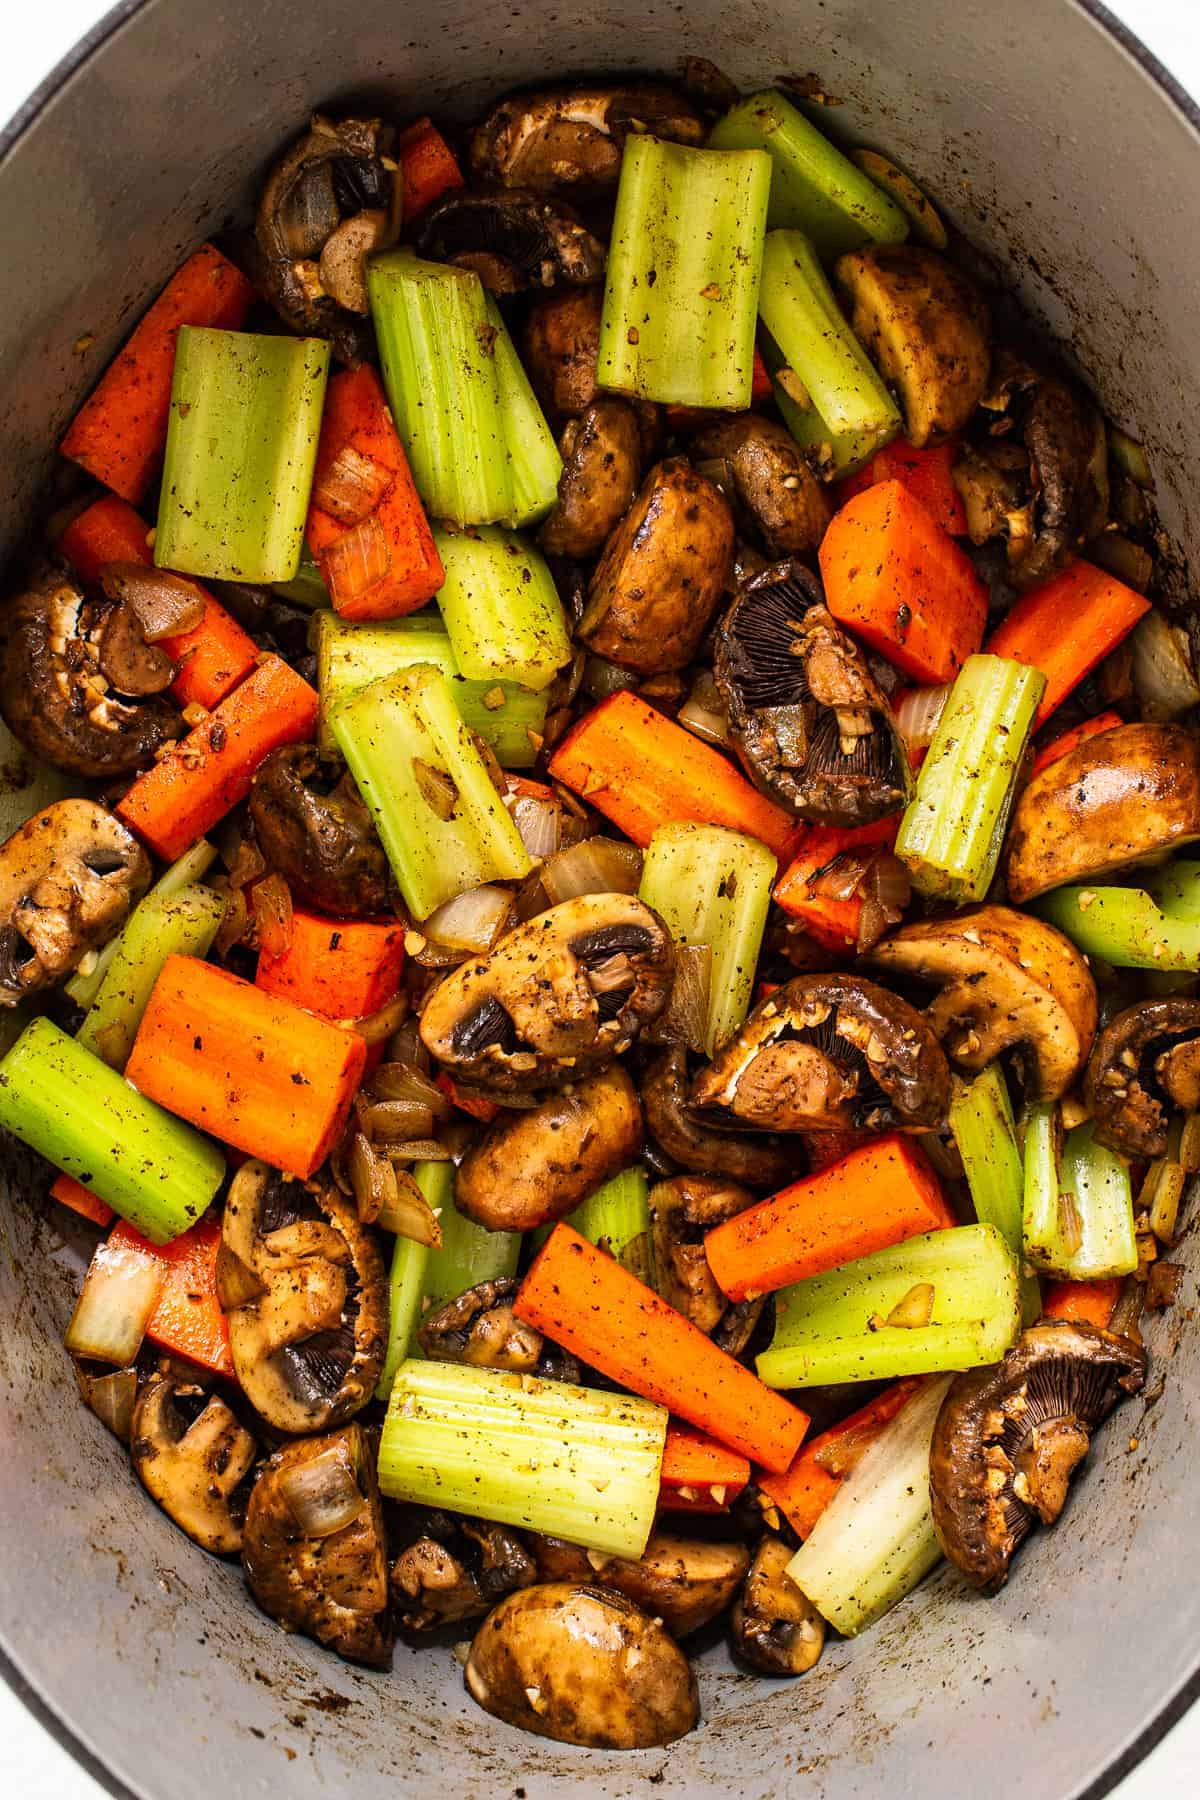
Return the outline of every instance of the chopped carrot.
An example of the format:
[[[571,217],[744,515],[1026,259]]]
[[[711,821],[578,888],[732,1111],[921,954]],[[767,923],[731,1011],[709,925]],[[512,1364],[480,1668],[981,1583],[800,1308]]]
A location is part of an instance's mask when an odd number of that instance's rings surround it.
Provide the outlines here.
[[[968,656],[979,650],[987,622],[987,590],[968,558],[901,481],[889,480],[867,488],[836,512],[818,551],[827,604],[832,616],[920,683],[938,685],[952,680]]]
[[[147,1323],[146,1336],[165,1349],[226,1377],[234,1374],[227,1323],[216,1293],[216,1263],[221,1241],[221,1226],[214,1219],[204,1219],[164,1246],[153,1245],[122,1220],[109,1235],[108,1243],[125,1245],[151,1256],[162,1266],[163,1276],[157,1301]]]
[[[425,117],[406,128],[397,139],[396,153],[403,175],[403,211],[406,225],[414,222],[443,193],[464,186],[464,179],[454,156],[441,134],[429,118]]]
[[[51,1197],[99,1226],[107,1226],[115,1216],[112,1208],[82,1184],[66,1173],[59,1173],[50,1189]]]
[[[752,374],[751,405],[758,404],[770,399],[773,392],[772,379],[757,348],[754,352]]]
[[[1067,731],[1036,752],[1030,771],[1031,776],[1070,753],[1082,743],[1094,736],[1118,727],[1124,723],[1120,714],[1113,710],[1108,710]]]
[[[747,1458],[729,1450],[709,1435],[672,1421],[668,1425],[660,1474],[659,1508],[663,1510],[682,1512],[724,1512],[748,1484],[751,1465]]]
[[[459,1086],[447,1072],[443,1071],[436,1076],[434,1084],[443,1095],[460,1111],[484,1123],[489,1123],[499,1115],[501,1108],[485,1096],[470,1093]]]
[[[1042,1317],[1092,1324],[1103,1329],[1108,1327],[1123,1284],[1120,1277],[1102,1280],[1086,1281],[1055,1280],[1046,1284],[1043,1294]]]
[[[890,850],[895,842],[901,815],[893,815],[861,827],[841,828],[814,825],[806,828],[798,843],[792,859],[774,889],[774,899],[785,912],[801,921],[806,932],[820,944],[839,951],[856,946],[863,901],[857,894],[843,900],[821,892],[820,877],[833,874],[851,853],[863,848],[884,847]]]
[[[335,611],[352,621],[385,619],[413,612],[432,598],[443,584],[446,576],[377,372],[368,363],[336,375],[328,385],[305,537],[319,565]]]
[[[965,508],[951,473],[958,454],[958,445],[955,439],[940,445],[917,449],[901,438],[881,447],[865,466],[839,483],[835,491],[839,504],[882,482],[897,480],[922,504],[938,526],[952,536],[965,535],[967,528]]]
[[[616,1261],[561,1221],[538,1253],[513,1303],[516,1316],[635,1394],[657,1402],[741,1454],[777,1472],[789,1466],[808,1426],[808,1416],[771,1389]]]
[[[709,1268],[724,1293],[735,1302],[754,1298],[860,1258],[909,1238],[956,1223],[929,1160],[911,1139],[892,1132],[865,1144],[835,1163],[788,1186],[774,1196],[736,1215],[707,1234],[705,1248]]]
[[[646,847],[658,826],[676,821],[722,825],[758,838],[783,859],[797,831],[797,821],[755,789],[725,757],[626,689],[601,701],[566,734],[550,760],[549,773],[602,812],[639,846]]]
[[[273,749],[312,737],[318,713],[318,697],[314,689],[277,656],[269,656],[202,723],[135,782],[115,809],[121,818],[165,861],[174,861],[248,794],[257,767]]]
[[[254,985],[267,993],[280,996],[321,1017],[332,1020],[364,1018],[390,1002],[398,993],[404,958],[404,926],[398,921],[336,920],[293,907],[291,937],[287,950],[274,954],[262,948],[259,953]]]
[[[757,1482],[764,1496],[783,1513],[789,1524],[802,1540],[807,1537],[844,1480],[865,1452],[923,1383],[921,1377],[908,1377],[891,1385],[864,1406],[804,1446],[790,1468],[782,1474],[767,1474]]]
[[[316,1170],[340,1136],[365,1065],[366,1040],[198,958],[170,955],[151,994],[124,1074],[147,1097],[223,1141],[293,1175],[306,1178]]]
[[[62,454],[78,463],[102,483],[135,506],[145,497],[159,470],[166,442],[177,333],[181,326],[240,329],[255,295],[251,284],[212,244],[205,244],[184,263],[150,307],[77,414],[61,443]]]
[[[1034,726],[1039,728],[1063,700],[1119,643],[1150,608],[1151,602],[1107,572],[1084,560],[1076,560],[1060,573],[1024,594],[993,632],[985,648],[989,654],[1008,658],[1040,670],[1048,680]]]
[[[182,706],[197,704],[212,710],[253,669],[258,652],[253,640],[206,588],[186,577],[205,602],[204,618],[191,630],[161,640],[162,647],[180,667],[170,689]],[[137,562],[153,568],[149,527],[126,501],[113,494],[96,501],[68,525],[59,541],[62,550],[85,581],[97,582],[104,565],[115,562]]]

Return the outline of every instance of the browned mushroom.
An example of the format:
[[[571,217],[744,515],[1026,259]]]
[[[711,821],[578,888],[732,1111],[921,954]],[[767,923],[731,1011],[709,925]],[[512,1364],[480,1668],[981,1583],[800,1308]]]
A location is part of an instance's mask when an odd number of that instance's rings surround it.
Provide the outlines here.
[[[1200,1108],[1200,1000],[1180,996],[1144,1001],[1117,1014],[1096,1036],[1084,1080],[1084,1100],[1096,1127],[1096,1139],[1133,1159],[1152,1160],[1167,1155],[1172,1108],[1191,1112]]]
[[[269,864],[283,875],[297,897],[334,916],[353,917],[391,911],[387,858],[353,781],[343,773],[327,793],[314,780],[321,766],[314,745],[288,745],[269,754],[257,769],[249,799],[249,810],[258,844]]]
[[[669,1303],[732,1355],[741,1355],[752,1336],[764,1304],[762,1298],[732,1304],[721,1290],[709,1267],[704,1248],[705,1233],[755,1203],[756,1196],[746,1188],[721,1177],[685,1173],[655,1185],[649,1193],[652,1250],[656,1289]]]
[[[779,1537],[768,1534],[760,1540],[741,1592],[733,1606],[730,1621],[730,1641],[738,1658],[763,1674],[795,1677],[810,1670],[820,1658],[825,1638],[825,1621],[786,1572],[794,1552]]]
[[[515,1534],[502,1526],[462,1515],[422,1511],[419,1517],[419,1532],[394,1560],[391,1569],[391,1589],[396,1622],[401,1629],[415,1634],[482,1616],[503,1597],[538,1580],[533,1558]]]
[[[587,560],[598,554],[633,502],[637,489],[641,464],[641,433],[636,415],[627,403],[615,397],[600,397],[565,425],[560,441],[564,467],[559,481],[557,505],[539,532],[542,545],[550,554]]]
[[[646,1063],[640,1086],[648,1133],[667,1158],[688,1172],[724,1177],[752,1188],[772,1190],[781,1187],[803,1170],[804,1152],[796,1140],[765,1134],[750,1135],[708,1128],[693,1111],[689,1097],[690,1085],[686,1052],[674,1046]]]
[[[599,397],[596,372],[603,293],[601,286],[564,288],[537,299],[530,309],[522,337],[522,361],[543,407],[552,417],[567,418],[581,413]]]
[[[704,427],[691,441],[690,449],[693,460],[715,459],[727,465],[741,522],[759,539],[770,557],[780,558],[811,553],[817,549],[833,513],[826,489],[813,473],[800,447],[781,424],[753,412],[720,418]]]
[[[208,1393],[199,1382],[183,1380],[172,1374],[156,1374],[145,1384],[133,1413],[130,1445],[133,1465],[141,1481],[169,1517],[201,1547],[217,1554],[235,1554],[242,1548],[242,1525],[247,1499],[241,1487],[258,1455],[254,1439],[220,1396]]]
[[[546,1340],[540,1332],[516,1319],[512,1305],[519,1288],[518,1280],[507,1278],[478,1283],[428,1315],[419,1328],[418,1339],[423,1354],[429,1359],[537,1375],[544,1378],[579,1382],[579,1363],[567,1352]]]
[[[592,197],[616,186],[624,141],[630,131],[645,131],[657,137],[693,145],[703,142],[704,124],[698,113],[681,95],[661,83],[633,82],[621,85],[552,88],[517,94],[496,105],[472,135],[469,150],[470,165],[477,179],[549,193],[567,191]]]
[[[681,1639],[718,1617],[729,1605],[750,1564],[749,1552],[736,1542],[710,1542],[653,1531],[639,1560],[630,1560],[583,1549],[554,1538],[533,1535],[530,1540],[539,1582],[581,1582],[623,1594],[651,1617],[660,1619],[672,1636]]]
[[[550,288],[560,283],[583,287],[596,282],[604,273],[605,249],[568,206],[532,191],[506,187],[495,191],[453,190],[434,203],[422,221],[418,245],[423,256],[475,271],[486,289],[497,295],[510,295],[531,288]]]

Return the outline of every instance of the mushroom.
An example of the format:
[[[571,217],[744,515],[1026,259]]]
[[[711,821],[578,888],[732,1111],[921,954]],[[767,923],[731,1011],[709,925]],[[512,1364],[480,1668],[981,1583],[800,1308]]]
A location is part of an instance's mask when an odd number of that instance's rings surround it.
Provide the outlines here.
[[[721,459],[728,465],[740,518],[774,559],[810,553],[817,549],[833,513],[825,488],[811,470],[803,452],[781,423],[749,412],[715,419],[692,439],[690,449],[694,460]]]
[[[516,1320],[512,1304],[520,1284],[515,1278],[485,1281],[468,1289],[430,1314],[419,1327],[418,1339],[425,1358],[578,1382],[580,1373],[576,1358],[547,1341],[535,1328]]]
[[[246,1515],[242,1561],[249,1587],[263,1610],[289,1630],[303,1632],[352,1661],[383,1668],[390,1665],[392,1641],[385,1535],[373,1459],[362,1426],[354,1423],[326,1436],[302,1439],[284,1446],[267,1462],[252,1491]]]
[[[551,416],[567,418],[581,413],[601,396],[595,380],[603,300],[602,286],[581,288],[564,288],[534,300],[526,320],[522,341],[522,361],[540,402]]]
[[[740,757],[757,784],[805,819],[841,826],[865,825],[905,805],[911,788],[910,766],[886,698],[871,674],[863,652],[828,614],[818,579],[797,562],[775,564],[747,582],[720,622],[714,668],[717,684],[727,704],[733,738]]]
[[[501,1601],[478,1628],[464,1670],[467,1691],[489,1713],[532,1733],[585,1747],[608,1749],[646,1748],[670,1743],[690,1731],[699,1719],[696,1683],[686,1658],[658,1620],[651,1619],[622,1594],[575,1582],[554,1582],[527,1587]]]
[[[730,579],[735,535],[732,513],[720,492],[682,457],[672,457],[657,465],[647,476],[634,503],[607,542],[589,586],[587,604],[576,634],[593,653],[636,673],[646,675],[684,668],[693,658]]]
[[[297,1181],[252,1159],[235,1174],[226,1200],[217,1266],[217,1291],[228,1320],[234,1370],[248,1400],[269,1426],[293,1434],[323,1430],[353,1416],[369,1402],[380,1372],[388,1332],[388,1295],[384,1268],[375,1242],[359,1221],[354,1206],[327,1181]]]
[[[730,1642],[737,1657],[761,1673],[778,1676],[799,1676],[814,1667],[821,1655],[825,1638],[825,1621],[786,1571],[794,1552],[780,1537],[768,1534],[760,1540],[740,1594],[735,1600],[730,1619]]]
[[[160,748],[179,736],[184,728],[180,714],[167,698],[154,691],[148,697],[122,696],[100,664],[105,625],[114,609],[108,598],[91,599],[69,578],[45,564],[36,571],[30,586],[6,603],[0,616],[0,711],[14,736],[29,750],[57,768],[88,779],[106,780],[129,775],[151,763]],[[108,645],[109,667],[119,676],[125,665],[111,636]]]
[[[1062,1513],[1071,1476],[1088,1449],[1091,1433],[1125,1395],[1137,1393],[1144,1383],[1148,1360],[1143,1348],[1129,1339],[1080,1322],[1044,1321],[1025,1332],[999,1364],[956,1375],[945,1396],[934,1427],[930,1465],[930,1489],[934,1527],[943,1551],[974,1587],[995,1593],[1007,1579],[1010,1558],[1036,1521],[1051,1526]]]
[[[1026,1099],[1037,1103],[1056,1100],[1072,1086],[1087,1060],[1099,1013],[1095,985],[1085,959],[1061,932],[1036,918],[1005,907],[987,906],[910,924],[876,946],[871,960],[887,972],[938,985],[939,991],[924,1014],[954,1064],[974,1074],[1005,1053],[1015,1052],[1021,1065]]]
[[[798,975],[758,1004],[740,1029],[692,1084],[692,1101],[699,1109],[742,1123],[788,1131],[847,1129],[876,1131],[933,1129],[944,1123],[951,1093],[947,1061],[929,1021],[906,1001],[863,978],[841,974]]]
[[[1180,996],[1144,1001],[1117,1014],[1095,1037],[1084,1080],[1084,1101],[1095,1124],[1097,1139],[1131,1159],[1148,1161],[1167,1156],[1171,1108],[1191,1112],[1200,1108],[1200,1000]]]
[[[276,749],[259,766],[249,795],[249,811],[259,847],[270,865],[282,874],[297,897],[336,917],[353,917],[391,912],[388,862],[369,815],[351,778],[344,773],[325,794],[312,782],[320,767],[315,746],[301,743]]]
[[[750,1135],[711,1130],[699,1121],[690,1104],[687,1053],[680,1047],[670,1047],[647,1064],[643,1072],[640,1089],[648,1134],[663,1153],[686,1171],[724,1177],[755,1189],[777,1189],[795,1177],[804,1160],[794,1141],[771,1135]]]
[[[556,507],[540,530],[541,546],[550,554],[580,559],[596,556],[634,502],[641,467],[641,436],[637,417],[626,401],[613,397],[600,397],[567,423],[559,440],[563,461]]]
[[[725,1611],[747,1571],[751,1559],[744,1545],[734,1542],[707,1542],[653,1531],[639,1560],[630,1560],[583,1549],[553,1537],[531,1536],[530,1543],[537,1567],[536,1580],[543,1582],[580,1582],[622,1594],[651,1617],[659,1619],[674,1638],[682,1638],[704,1626]]]
[[[1063,883],[1099,878],[1151,856],[1200,839],[1200,734],[1177,724],[1132,723],[1090,737],[1034,775],[1017,800],[1010,829],[1005,874],[1010,897],[1020,905]]]
[[[392,1563],[390,1579],[394,1613],[398,1627],[414,1634],[485,1615],[503,1596],[533,1584],[538,1578],[533,1558],[514,1533],[499,1525],[457,1514],[422,1512],[420,1533]]]
[[[58,801],[29,818],[0,847],[0,1006],[15,1006],[24,997],[59,982],[78,967],[84,956],[115,936],[151,880],[151,864],[144,850],[117,819],[92,800],[73,798]]]
[[[755,1203],[755,1197],[748,1189],[719,1176],[683,1174],[657,1184],[648,1194],[655,1283],[661,1296],[730,1354],[737,1356],[745,1350],[761,1315],[763,1298],[732,1304],[720,1289],[710,1269],[704,1249],[705,1233]]]
[[[987,384],[990,359],[990,328],[986,301],[966,274],[933,250],[909,243],[871,246],[842,255],[835,265],[835,275],[849,302],[851,327],[899,395],[909,442],[918,448],[941,441],[964,428],[977,408]]]
[[[156,1374],[144,1387],[132,1415],[131,1454],[135,1471],[150,1494],[174,1522],[201,1547],[218,1555],[236,1554],[242,1547],[245,1495],[239,1491],[257,1456],[255,1441],[222,1398],[172,1374]]]
[[[639,1157],[643,1140],[642,1114],[636,1091],[625,1067],[617,1064],[598,1074],[554,1092],[531,1109],[502,1113],[465,1155],[456,1172],[455,1203],[461,1213],[489,1230],[526,1231],[562,1218],[591,1193]]]
[[[444,979],[430,994],[420,1019],[420,1035],[426,1049],[457,1079],[502,1096],[527,1093],[577,1080],[604,1067],[627,1049],[666,1006],[672,983],[674,958],[671,937],[659,916],[632,895],[597,892],[563,901],[511,931],[487,957],[466,962]]]
[[[477,179],[549,193],[567,190],[593,197],[616,187],[624,141],[630,132],[646,132],[658,138],[698,146],[704,141],[705,127],[700,115],[681,95],[661,83],[633,82],[621,85],[544,89],[512,96],[495,107],[473,133],[469,148],[470,167]]]
[[[537,193],[512,187],[493,191],[454,190],[432,204],[422,223],[418,249],[428,258],[475,271],[487,290],[496,295],[510,295],[532,288],[550,288],[560,283],[584,287],[603,276],[606,249],[568,206]]]

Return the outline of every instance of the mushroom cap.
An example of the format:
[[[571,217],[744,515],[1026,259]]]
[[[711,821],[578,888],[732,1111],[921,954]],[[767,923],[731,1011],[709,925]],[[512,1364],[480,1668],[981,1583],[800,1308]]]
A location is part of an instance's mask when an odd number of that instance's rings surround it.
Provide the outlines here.
[[[482,1282],[471,1287],[426,1316],[418,1331],[418,1340],[425,1358],[524,1373],[535,1373],[542,1353],[544,1340],[540,1332],[516,1319],[512,1305],[520,1284],[512,1278]]]
[[[512,186],[489,190],[455,189],[431,205],[421,224],[418,245],[421,256],[475,270],[488,291],[501,295],[564,284],[587,287],[604,275],[605,248],[568,206],[538,193]]]
[[[522,334],[522,362],[543,408],[554,418],[570,417],[582,412],[601,396],[595,379],[603,301],[603,285],[586,287],[564,287],[536,297],[531,304]]]
[[[761,1539],[730,1617],[730,1640],[736,1656],[761,1673],[779,1676],[799,1676],[814,1666],[822,1653],[826,1626],[821,1615],[786,1572],[794,1551],[777,1536],[767,1534]]]
[[[647,1063],[641,1076],[640,1093],[649,1135],[662,1152],[685,1171],[726,1177],[755,1189],[775,1190],[793,1180],[804,1164],[803,1150],[794,1139],[770,1134],[744,1134],[708,1128],[690,1106],[687,1055],[681,1047],[670,1047]]]
[[[824,486],[813,473],[801,449],[783,425],[757,414],[750,412],[717,418],[690,440],[692,459],[724,459],[731,470],[739,512],[770,557],[782,558],[815,552],[831,519],[833,509]]]
[[[202,1548],[217,1554],[236,1554],[242,1548],[244,1504],[236,1504],[237,1492],[258,1455],[254,1439],[223,1400],[213,1393],[193,1418],[182,1409],[179,1400],[202,1400],[205,1392],[197,1384],[159,1373],[144,1386],[133,1413],[130,1446],[133,1465],[144,1486],[173,1521]]]
[[[732,1303],[720,1288],[709,1266],[703,1243],[707,1232],[755,1203],[756,1197],[748,1188],[719,1176],[682,1173],[657,1184],[650,1191],[648,1198],[656,1289],[672,1306],[734,1356],[742,1353],[761,1316],[764,1299]]]
[[[271,866],[284,876],[297,897],[336,917],[372,916],[391,910],[388,861],[354,783],[344,777],[330,793],[322,794],[309,784],[320,767],[315,745],[287,745],[270,753],[258,767],[249,797],[249,811],[259,846]]]
[[[456,1514],[422,1512],[421,1531],[393,1562],[390,1576],[394,1615],[401,1630],[418,1633],[467,1619],[482,1617],[502,1596],[532,1584],[538,1578],[533,1558],[515,1533],[500,1525]]]
[[[624,141],[630,130],[644,130],[659,138],[696,145],[702,144],[706,129],[700,115],[679,93],[659,82],[632,82],[624,84],[550,88],[515,95],[497,105],[474,131],[469,146],[469,164],[477,179],[509,186],[522,186],[542,192],[575,191],[592,196],[616,186]]]
[[[1027,1099],[1040,1102],[1057,1099],[1071,1087],[1086,1061],[1096,1028],[1098,1007],[1095,985],[1085,959],[1060,931],[1038,919],[1006,907],[984,906],[946,917],[910,923],[877,945],[870,959],[882,969],[937,984],[940,990],[925,1013],[953,1063],[975,1074],[1003,1052],[1021,1051]]]
[[[745,1546],[735,1542],[709,1542],[654,1530],[639,1560],[602,1555],[551,1537],[531,1536],[530,1542],[539,1582],[581,1582],[625,1595],[651,1617],[660,1619],[672,1636],[680,1639],[709,1623],[726,1609],[746,1574],[751,1559]]]
[[[1197,1077],[1200,1072],[1200,999],[1178,996],[1142,1002],[1117,1014],[1095,1037],[1084,1080],[1084,1101],[1096,1126],[1096,1140],[1135,1160],[1151,1160],[1167,1155],[1171,1104],[1188,1111],[1195,1110]]]
[[[558,484],[558,503],[539,533],[542,548],[550,554],[585,560],[596,556],[633,503],[641,470],[641,433],[637,416],[628,403],[614,396],[597,398],[577,417],[568,420],[559,441],[564,465]]]

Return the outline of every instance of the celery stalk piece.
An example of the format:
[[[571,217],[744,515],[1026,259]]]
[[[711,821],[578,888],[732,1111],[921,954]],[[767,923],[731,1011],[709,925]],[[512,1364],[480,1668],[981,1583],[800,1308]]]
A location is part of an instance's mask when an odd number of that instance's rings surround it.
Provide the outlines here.
[[[1068,1133],[1059,1156],[1057,1144],[1057,1108],[1044,1105],[1030,1108],[1025,1131],[1024,1254],[1030,1264],[1062,1278],[1081,1281],[1107,1279],[1132,1273],[1139,1265],[1128,1163],[1114,1152],[1096,1143],[1091,1122],[1078,1126]]]
[[[1169,920],[1200,924],[1200,862],[1181,858],[1167,863],[1160,869],[1152,872],[1148,878],[1162,912]]]
[[[975,653],[967,658],[953,685],[896,839],[896,855],[907,865],[914,886],[924,895],[961,904],[983,900],[994,877],[1026,744],[1046,683],[1042,672],[1005,658]]]
[[[799,231],[771,231],[766,235],[759,300],[759,313],[783,363],[793,374],[830,432],[882,443],[900,428],[900,415],[892,397],[839,308],[811,244]]]
[[[963,1163],[977,1219],[998,1228],[1019,1262],[1023,1251],[1023,1216],[1024,1172],[1013,1113],[1004,1075],[998,1063],[989,1064],[971,1083],[956,1082],[948,1120]],[[1040,1286],[1035,1276],[1020,1274],[1023,1323],[1032,1323],[1041,1312]]]
[[[964,1369],[998,1360],[1017,1338],[1021,1320],[1017,1260],[1000,1231],[992,1224],[976,1224],[937,1231],[907,1240],[779,1291],[774,1338],[757,1360],[758,1375],[769,1387],[786,1388],[880,1379]],[[887,1324],[889,1314],[919,1286],[933,1287],[930,1321],[923,1325]]]
[[[270,584],[274,593],[293,604],[314,609],[330,606],[330,598],[318,565],[306,546],[293,579]]]
[[[374,820],[405,902],[416,919],[424,919],[445,901],[487,882],[523,879],[532,866],[517,830],[493,784],[482,756],[456,710],[450,681],[435,669],[421,665],[374,682],[352,694],[334,710],[331,722],[335,737]]]
[[[169,955],[207,956],[225,913],[225,900],[212,889],[197,885],[177,895],[150,894],[138,905],[119,937],[116,951],[91,1008],[76,1035],[77,1042],[115,1069],[124,1068],[153,987]]]
[[[650,400],[711,408],[745,409],[751,401],[755,323],[771,170],[770,158],[762,151],[700,150],[630,133],[624,148],[609,252],[597,365],[598,385]]]
[[[856,1635],[905,1597],[942,1557],[933,1525],[929,1491],[930,1450],[936,1418],[950,1382],[948,1378],[929,1382],[910,1399],[869,1448],[843,1482],[785,1571],[822,1615],[846,1636]]]
[[[1032,901],[1032,910],[1057,927],[1084,953],[1119,967],[1174,972],[1200,971],[1200,921],[1167,913],[1144,888],[1076,885],[1057,888]]]
[[[504,521],[514,517],[515,499],[494,337],[482,285],[475,272],[423,261],[405,249],[373,258],[368,265],[367,285],[388,399],[421,498],[432,515],[462,525]]]
[[[482,526],[470,533],[450,533],[434,527],[434,539],[445,570],[445,581],[436,598],[461,675],[474,681],[513,681],[535,691],[543,690],[572,656],[569,633],[554,581],[541,553],[514,533],[492,526]]]
[[[576,1207],[568,1217],[568,1223],[592,1243],[604,1249],[647,1286],[654,1286],[648,1198],[649,1185],[645,1170],[638,1164],[612,1177]]]
[[[499,389],[505,441],[510,461],[514,503],[506,522],[517,529],[537,524],[556,505],[563,464],[555,439],[520,360],[496,302],[489,293],[486,297],[487,316],[495,334],[494,353]]]
[[[826,260],[870,242],[897,243],[908,237],[908,220],[902,209],[834,145],[779,90],[767,90],[741,100],[712,128],[709,145],[723,149],[764,149],[771,157],[772,171],[768,217],[768,229],[787,228],[805,232]]]
[[[743,1023],[749,1010],[755,973],[777,868],[776,857],[759,841],[723,827],[678,823],[657,828],[645,853],[639,898],[660,913],[676,941],[687,946],[708,945],[712,956],[705,1052],[711,1057]]]
[[[773,382],[774,399],[787,430],[806,455],[808,462],[820,479],[827,482],[852,474],[865,465],[879,448],[899,433],[901,425],[899,412],[888,424],[863,431],[833,432],[820,416],[806,389],[766,330],[759,331],[759,350]]]
[[[154,1243],[166,1243],[193,1225],[210,1205],[225,1175],[225,1160],[216,1145],[141,1095],[111,1068],[44,1017],[32,1021],[0,1063],[0,1125],[86,1186]]]
[[[667,1418],[665,1408],[639,1398],[520,1374],[449,1363],[409,1360],[396,1372],[377,1460],[381,1490],[388,1498],[450,1509],[551,1535],[609,1555],[640,1558],[654,1520]]]
[[[182,893],[201,880],[217,856],[216,847],[205,839],[201,839],[165,870],[158,880],[143,898],[143,904],[153,898],[161,900]],[[134,914],[119,935],[102,948],[86,972],[81,967],[64,985],[66,993],[78,1005],[86,1009],[93,1004],[108,970],[116,956],[122,941],[123,932],[128,929]]]
[[[430,1248],[413,1240],[398,1236],[395,1240],[389,1277],[389,1337],[375,1398],[387,1401],[397,1370],[406,1357],[420,1353],[416,1346],[416,1335],[421,1319]],[[414,1167],[412,1173],[424,1197],[443,1224],[453,1207],[454,1165],[421,1160]]]
[[[293,580],[300,562],[331,349],[325,341],[183,326],[178,335],[154,554],[157,565],[194,576],[262,583]]]

